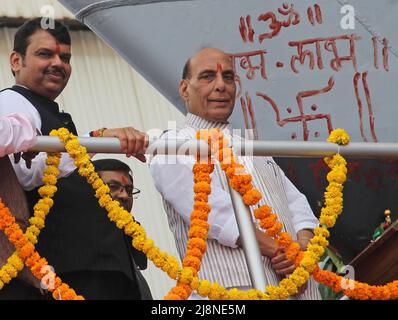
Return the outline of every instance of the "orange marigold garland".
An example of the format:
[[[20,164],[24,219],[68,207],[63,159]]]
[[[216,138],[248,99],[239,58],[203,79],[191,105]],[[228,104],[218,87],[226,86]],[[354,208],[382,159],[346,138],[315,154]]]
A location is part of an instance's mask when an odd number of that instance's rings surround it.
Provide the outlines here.
[[[37,243],[37,238],[44,227],[45,219],[50,210],[53,205],[52,197],[56,191],[57,178],[59,174],[58,166],[60,162],[61,153],[49,153],[46,162],[47,167],[44,171],[42,180],[44,184],[38,191],[42,197],[34,207],[34,214],[29,220],[30,225],[26,230],[25,235],[33,245]],[[7,260],[7,262],[0,270],[0,290],[22,271],[24,264],[16,250]]]
[[[315,269],[324,249],[319,243],[310,244],[306,252],[301,254],[299,245],[292,240],[289,234],[285,233],[281,233],[282,228],[282,224],[277,221],[277,217],[269,206],[262,206],[255,211],[256,218],[260,219],[260,224],[266,231],[268,235],[277,239],[279,245],[286,248],[286,255],[292,260],[296,260],[298,265],[295,271],[287,278],[282,280],[278,287],[272,286],[268,286],[265,294],[257,290],[251,290],[250,293],[243,293],[236,290],[227,291],[218,289],[219,293],[216,297],[219,298],[223,297],[234,299],[245,298],[274,299],[287,299],[289,295],[296,294],[298,290],[308,279],[310,275]],[[222,169],[227,173],[231,186],[241,194],[246,205],[254,205],[261,199],[261,195],[251,184],[251,179],[246,176],[242,166],[236,163],[232,152],[225,147],[225,139],[218,129],[206,131],[202,131],[198,133],[198,137],[208,141],[210,143],[212,152],[219,150],[218,153]],[[211,291],[208,284],[203,281],[198,281],[194,279],[196,283],[191,285],[196,287],[200,295],[208,296]],[[329,209],[321,213],[321,221],[324,220],[327,212],[333,212],[337,214],[341,212],[340,203],[334,202],[328,202],[326,207]],[[338,183],[344,183],[346,171],[333,170],[330,179]],[[319,228],[315,231],[322,244],[328,243],[324,237],[327,229]],[[331,166],[334,168],[338,163],[337,159]],[[242,174],[243,178],[236,178]]]
[[[109,218],[116,223],[119,228],[123,228],[126,234],[134,237],[133,242],[134,247],[143,251],[154,264],[169,274],[171,278],[178,280],[178,284],[173,292],[169,293],[169,299],[188,299],[191,290],[196,290],[201,296],[207,296],[211,299],[285,299],[290,295],[295,294],[298,288],[307,281],[312,272],[319,281],[332,286],[334,290],[341,290],[341,278],[329,272],[319,270],[317,263],[328,243],[326,239],[329,235],[327,228],[333,226],[342,209],[342,186],[347,172],[345,160],[339,155],[324,159],[332,170],[328,176],[329,185],[325,194],[325,207],[322,211],[320,219],[322,226],[314,230],[315,235],[311,240],[306,252],[299,251],[298,246],[287,233],[281,232],[281,227],[270,207],[262,206],[255,213],[268,234],[277,239],[279,245],[287,249],[288,256],[296,261],[297,269],[287,278],[282,280],[279,287],[272,286],[266,287],[266,293],[254,289],[244,292],[235,289],[227,290],[215,283],[198,279],[197,275],[202,257],[206,250],[207,224],[207,218],[211,207],[207,204],[209,187],[199,182],[211,183],[210,176],[202,173],[198,167],[194,167],[196,190],[194,207],[191,218],[194,227],[191,236],[199,235],[203,238],[194,237],[188,241],[186,262],[183,269],[179,269],[176,259],[167,255],[154,246],[153,240],[146,238],[145,231],[136,224],[132,217],[128,218],[118,204],[109,197],[109,191],[90,166],[85,150],[80,147],[77,139],[66,130],[66,128],[52,134],[59,135],[61,139],[66,145],[68,151],[74,158],[80,174],[85,177],[95,190],[101,206],[105,207],[109,214]],[[211,145],[212,153],[218,153],[221,164],[231,182],[245,199],[246,204],[251,205],[258,203],[261,197],[258,191],[253,188],[250,177],[245,175],[244,167],[236,162],[232,153],[226,147],[226,141],[216,129],[197,134],[201,137],[204,133],[207,140],[218,139],[218,144]],[[392,299],[398,297],[398,280],[383,286],[371,286],[357,282],[354,290],[344,290],[346,295],[359,299]],[[348,143],[349,137],[341,128],[331,133],[329,141],[341,144]],[[24,246],[20,252],[23,257],[29,255],[31,246]],[[37,255],[32,255],[29,264],[40,259]],[[13,238],[17,238],[20,233],[13,235],[8,234]],[[66,289],[66,285],[59,285],[59,288]],[[56,278],[56,283],[60,284],[60,279]],[[33,270],[39,270],[37,265]],[[240,175],[243,177],[233,178]]]
[[[191,279],[197,276],[203,256],[206,250],[206,243],[209,227],[208,218],[211,208],[208,202],[208,196],[211,192],[211,174],[214,169],[214,165],[210,163],[211,159],[202,162],[198,156],[197,161],[193,167],[192,171],[194,175],[194,203],[190,218],[189,238],[187,244],[186,255],[182,262],[183,267],[176,286],[171,289],[165,297],[165,300],[186,300],[192,292],[192,288],[189,284]]]
[[[135,221],[133,215],[122,208],[118,201],[112,199],[109,193],[109,188],[96,173],[85,148],[80,145],[77,137],[64,128],[58,130],[54,130],[49,134],[52,136],[58,136],[68,152],[74,160],[79,172],[95,190],[95,194],[101,207],[105,208],[108,213],[108,218],[115,223],[118,228],[124,230],[125,234],[133,238],[132,245],[138,250],[143,251],[156,267],[160,268],[165,272],[173,279],[177,279],[181,271],[178,260],[174,257],[167,254],[156,247],[153,240],[147,238],[144,228]]]
[[[40,280],[46,277],[54,279],[54,284],[48,287],[48,290],[53,293],[53,298],[61,300],[82,300],[84,297],[76,295],[75,291],[66,284],[62,283],[62,280],[53,273],[47,263],[46,259],[40,257],[36,250],[34,245],[30,242],[19,226],[7,207],[3,203],[0,198],[0,230],[4,231],[10,241],[16,246],[18,255],[22,260],[31,270],[34,276]]]

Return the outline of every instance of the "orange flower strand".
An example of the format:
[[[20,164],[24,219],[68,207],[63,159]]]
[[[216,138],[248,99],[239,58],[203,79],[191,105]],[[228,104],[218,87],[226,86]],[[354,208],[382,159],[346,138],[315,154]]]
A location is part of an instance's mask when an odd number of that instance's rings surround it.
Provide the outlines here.
[[[187,280],[186,277],[190,278],[195,277],[199,271],[202,259],[206,249],[206,240],[208,235],[209,225],[207,221],[211,208],[208,203],[208,196],[211,192],[211,180],[210,173],[212,173],[215,165],[199,163],[199,158],[193,167],[192,171],[194,175],[194,196],[195,202],[191,213],[190,226],[188,233],[189,238],[187,245],[186,255],[183,261],[183,267],[178,278],[176,286],[172,288],[164,298],[167,300],[186,300],[190,295],[192,291],[192,287],[186,284]],[[198,135],[204,134],[206,139],[210,138],[210,134],[208,135],[204,132],[199,131]],[[212,132],[213,136],[217,134],[217,131]]]
[[[47,273],[43,274],[43,267],[48,265],[47,261],[43,258],[40,258],[39,254],[35,251],[35,247],[29,241],[22,231],[9,210],[0,199],[0,222],[0,229],[4,231],[6,234],[13,233],[12,237],[8,239],[17,247],[17,251],[23,262],[27,264],[36,278],[41,281]],[[59,285],[55,285],[53,288],[49,287],[48,289],[50,292],[59,291],[59,298],[66,300],[80,300],[85,299],[81,296],[78,296],[70,287],[61,281]]]

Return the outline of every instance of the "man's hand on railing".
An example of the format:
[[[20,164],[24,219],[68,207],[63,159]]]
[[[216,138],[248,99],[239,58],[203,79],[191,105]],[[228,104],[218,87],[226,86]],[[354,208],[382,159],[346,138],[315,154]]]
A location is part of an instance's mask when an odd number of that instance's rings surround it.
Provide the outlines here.
[[[119,139],[121,144],[122,151],[126,154],[127,157],[133,156],[143,162],[146,162],[146,159],[144,155],[149,143],[148,135],[142,132],[131,127],[125,127],[127,128],[104,129],[102,133],[102,137],[115,137]]]

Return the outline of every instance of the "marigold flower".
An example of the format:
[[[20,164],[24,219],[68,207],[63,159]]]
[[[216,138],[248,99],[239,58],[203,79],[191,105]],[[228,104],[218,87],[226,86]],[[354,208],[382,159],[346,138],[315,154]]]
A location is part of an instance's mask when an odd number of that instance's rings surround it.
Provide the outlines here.
[[[336,217],[332,216],[321,216],[320,218],[320,222],[321,224],[326,226],[326,227],[330,228],[334,226],[336,221]]]
[[[334,182],[342,184],[343,183],[346,181],[346,174],[340,171],[332,171],[327,174],[327,180],[330,182]]]
[[[154,247],[154,241],[151,239],[146,239],[143,244],[142,250],[145,254]]]
[[[18,270],[22,270],[24,266],[23,262],[15,252],[7,261],[11,264]]]
[[[285,253],[285,255],[288,260],[293,261],[300,251],[300,246],[297,242],[293,242],[286,248]]]
[[[296,287],[295,282],[288,278],[284,278],[280,283],[280,286],[284,288],[290,294],[288,295],[293,295],[297,294],[298,290],[297,285]]]
[[[197,248],[202,252],[205,252],[207,247],[206,242],[204,239],[200,238],[190,238],[187,243],[187,249],[189,250]]]
[[[194,175],[194,183],[203,182],[210,184],[211,182],[211,178],[209,174],[207,173],[201,172]]]
[[[207,233],[206,229],[199,227],[194,226],[190,228],[189,233],[189,237],[192,238],[198,238],[207,239]]]
[[[209,174],[213,172],[214,168],[214,164],[208,165],[210,164],[201,164],[195,163],[192,170],[194,174],[201,173],[207,173]]]
[[[207,221],[208,217],[208,213],[201,211],[197,210],[193,210],[191,214],[191,218],[192,220],[197,219],[205,221]]]
[[[261,193],[257,190],[255,189],[253,189],[249,191],[243,196],[243,200],[245,204],[249,206],[257,204],[261,199],[262,197]]]
[[[275,237],[281,231],[283,227],[282,223],[278,222],[276,222],[272,227],[267,229],[266,234],[271,237]]]
[[[196,193],[194,199],[195,202],[208,202],[208,195],[205,193]]]
[[[269,215],[272,213],[272,208],[266,205],[263,205],[258,208],[254,209],[254,214],[255,218],[260,219],[260,220],[270,216]]]
[[[185,267],[181,272],[181,274],[179,278],[179,281],[183,284],[187,284],[188,286],[191,282],[193,278],[197,273],[197,272],[194,268],[190,267]]]
[[[348,144],[350,140],[350,136],[348,135],[344,129],[339,128],[334,130],[330,133],[330,134],[327,140],[327,141],[339,144],[340,145],[346,145]]]
[[[202,280],[201,282],[200,280],[199,288],[198,286],[197,291],[199,295],[205,297],[206,295],[207,297],[210,292],[211,284],[208,280]]]
[[[194,192],[197,193],[203,193],[210,194],[211,192],[211,188],[209,183],[205,182],[198,182],[194,184]]]
[[[198,258],[193,256],[186,256],[183,261],[182,265],[184,266],[182,267],[190,267],[196,270],[199,270],[201,262],[202,261]]]
[[[275,223],[277,219],[277,218],[276,214],[270,214],[268,217],[261,219],[259,223],[260,227],[266,230],[267,229],[272,227]]]
[[[186,252],[186,256],[192,256],[197,258],[201,260],[203,256],[203,252],[198,248],[191,248],[193,249],[188,249]]]
[[[228,178],[231,179],[236,175],[241,175],[246,173],[245,170],[244,166],[240,164],[236,164],[234,165],[229,167],[225,170]]]
[[[51,166],[53,167],[51,168],[58,167],[60,163],[60,154],[57,155],[49,156],[48,156],[46,160],[46,165]]]
[[[330,233],[326,228],[322,227],[318,227],[314,229],[314,233],[316,236],[325,237],[323,238],[328,238],[330,235]]]
[[[191,219],[190,225],[193,226],[195,226],[205,229],[207,232],[209,228],[209,224],[205,221],[198,219]]]
[[[290,244],[292,241],[292,239],[289,233],[283,232],[283,234],[282,232],[277,240],[277,242],[280,247],[287,248]]]
[[[42,181],[46,184],[50,184],[55,185],[57,181],[57,178],[56,177],[52,175],[44,174],[42,178]]]
[[[211,208],[208,203],[204,202],[195,202],[194,205],[194,210],[197,210],[202,211],[206,213],[209,213],[211,210]]]
[[[40,188],[39,187],[38,193],[39,193],[41,197],[46,197],[44,196],[51,197],[56,193],[58,187],[50,185],[47,185]]]

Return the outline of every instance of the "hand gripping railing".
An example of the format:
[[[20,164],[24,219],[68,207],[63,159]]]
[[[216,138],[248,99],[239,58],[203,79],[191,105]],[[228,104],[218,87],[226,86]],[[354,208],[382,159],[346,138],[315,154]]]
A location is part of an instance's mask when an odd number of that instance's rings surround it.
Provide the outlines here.
[[[387,158],[398,159],[398,143],[357,143],[353,142],[346,146],[337,146],[336,144],[324,142],[300,142],[278,141],[246,141],[239,143],[234,142],[234,150],[237,155],[288,157],[319,157],[330,156],[338,152],[342,155],[349,158]],[[239,194],[230,188],[231,197],[240,233],[240,237],[245,255],[251,280],[254,288],[264,291],[266,286],[266,282],[261,255],[254,231],[254,228],[249,208],[244,204]],[[169,140],[159,139],[157,140],[151,140],[148,148],[145,154],[152,155],[160,154],[177,155],[206,155],[210,152],[208,146],[204,141],[192,140]],[[115,138],[88,138],[82,137],[78,139],[82,146],[86,147],[89,153],[122,153],[119,140]],[[46,152],[65,151],[64,147],[56,137],[40,136],[37,144],[29,151],[44,151]]]

